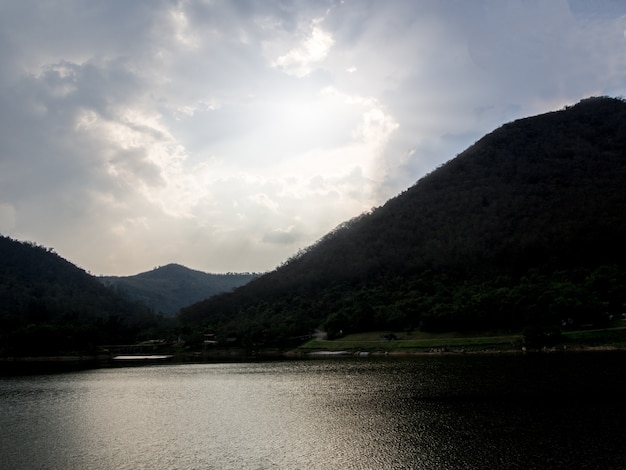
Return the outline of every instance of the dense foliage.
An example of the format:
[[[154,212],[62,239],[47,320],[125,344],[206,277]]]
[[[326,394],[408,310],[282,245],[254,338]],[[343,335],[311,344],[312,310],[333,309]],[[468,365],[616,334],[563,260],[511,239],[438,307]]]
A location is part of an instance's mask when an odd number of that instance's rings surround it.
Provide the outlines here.
[[[367,329],[421,329],[442,330],[498,328],[521,329],[529,325],[603,324],[609,316],[623,313],[626,292],[626,184],[626,104],[621,99],[590,98],[563,110],[512,122],[499,128],[386,204],[343,224],[277,269],[228,294],[217,296],[183,309],[179,317],[187,331],[214,331],[222,335],[236,335],[246,343],[281,343],[304,334],[323,323],[331,336]]]
[[[94,352],[98,345],[131,343],[145,335],[150,336],[164,326],[162,320],[153,314],[150,309],[104,286],[95,278],[59,256],[50,249],[0,236],[0,356],[27,355],[41,355]]]
[[[218,294],[231,291],[235,288],[245,284],[260,275],[252,273],[237,273],[215,274],[193,270],[177,264],[169,264],[150,271],[131,276],[103,276],[99,278],[105,285],[114,286],[119,290],[126,293],[132,298],[140,301],[166,316],[173,316],[183,307]]]

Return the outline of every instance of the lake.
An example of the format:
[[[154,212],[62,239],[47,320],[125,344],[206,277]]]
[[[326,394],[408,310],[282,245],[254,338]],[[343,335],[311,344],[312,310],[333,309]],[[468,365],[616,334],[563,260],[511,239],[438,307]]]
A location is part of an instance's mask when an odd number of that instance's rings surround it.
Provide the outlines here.
[[[626,462],[626,354],[619,352],[566,354],[423,356],[403,358],[343,358],[247,363],[169,365],[111,368],[61,374],[0,378],[0,467],[4,469],[458,469],[622,469]]]

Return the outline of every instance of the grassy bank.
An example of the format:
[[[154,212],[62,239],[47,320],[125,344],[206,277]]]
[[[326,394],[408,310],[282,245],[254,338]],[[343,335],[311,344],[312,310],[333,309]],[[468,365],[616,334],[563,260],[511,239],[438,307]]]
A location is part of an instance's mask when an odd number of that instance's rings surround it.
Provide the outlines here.
[[[321,352],[335,352],[339,351],[381,353],[406,353],[460,351],[466,352],[491,351],[521,351],[526,345],[524,335],[520,333],[496,332],[450,333],[432,333],[416,332],[408,333],[372,332],[347,335],[339,339],[331,340],[314,339],[298,347],[296,352],[302,354]],[[551,349],[582,349],[602,347],[626,349],[626,328],[621,325],[612,328],[561,332],[561,336],[544,345]],[[387,339],[391,333],[395,339]]]
[[[595,330],[588,330],[564,332],[562,334],[564,339],[563,344],[568,345],[576,345],[582,347],[598,347],[603,346],[626,349],[626,327],[611,328]]]
[[[521,346],[522,334],[504,334],[500,332],[488,333],[483,332],[471,334],[451,333],[438,334],[421,332],[405,333],[394,332],[395,339],[386,339],[384,335],[389,335],[389,332],[369,332],[349,335],[332,341],[315,339],[300,346],[297,351],[304,353],[322,351],[345,351],[354,352],[358,351],[377,352],[433,352],[451,349],[477,350],[492,349],[513,349]]]

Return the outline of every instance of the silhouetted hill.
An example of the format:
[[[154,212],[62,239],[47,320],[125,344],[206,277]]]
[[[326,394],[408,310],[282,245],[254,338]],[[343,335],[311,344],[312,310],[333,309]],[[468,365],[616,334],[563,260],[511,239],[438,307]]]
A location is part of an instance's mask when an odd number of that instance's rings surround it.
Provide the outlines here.
[[[323,322],[331,334],[377,328],[416,328],[446,330],[480,328],[521,328],[530,324],[601,323],[624,308],[626,252],[622,247],[626,238],[626,104],[620,99],[590,98],[566,109],[508,123],[491,133],[387,203],[344,224],[278,268],[230,294],[217,297],[182,310],[180,319],[189,325],[210,325],[214,330],[239,334],[251,343],[300,334]]]
[[[118,289],[125,292],[131,297],[148,305],[155,310],[169,316],[175,315],[181,308],[224,292],[229,292],[259,276],[259,274],[245,273],[212,274],[190,269],[177,264],[169,264],[150,271],[131,276],[103,276],[99,278],[105,285],[114,286]]]
[[[94,352],[96,345],[134,342],[140,332],[156,326],[156,320],[149,308],[127,298],[104,286],[95,278],[59,256],[50,249],[0,236],[0,356],[53,354],[79,352]]]

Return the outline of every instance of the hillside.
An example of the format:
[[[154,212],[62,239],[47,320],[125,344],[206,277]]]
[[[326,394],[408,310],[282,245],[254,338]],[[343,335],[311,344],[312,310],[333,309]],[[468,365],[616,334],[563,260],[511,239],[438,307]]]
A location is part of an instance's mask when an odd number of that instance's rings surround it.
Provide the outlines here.
[[[27,355],[47,355],[64,353],[93,352],[97,345],[134,342],[140,334],[158,326],[158,320],[147,307],[129,299],[102,285],[97,279],[56,254],[50,249],[0,236],[0,356]]]
[[[503,125],[387,203],[344,224],[278,268],[230,294],[218,296],[182,310],[180,320],[190,328],[201,326],[226,334],[236,334],[251,344],[300,335],[323,323],[331,336],[359,330],[393,328],[435,330],[486,328],[520,329],[530,325],[601,324],[624,309],[626,286],[626,253],[622,246],[626,236],[626,104],[622,100],[602,97],[583,100],[575,106]]]
[[[177,264],[169,264],[150,271],[131,276],[103,276],[99,278],[105,285],[114,286],[119,290],[125,292],[132,298],[140,301],[167,316],[174,316],[181,308],[224,292],[229,292],[259,276],[258,274],[244,273],[214,274],[193,270]]]

